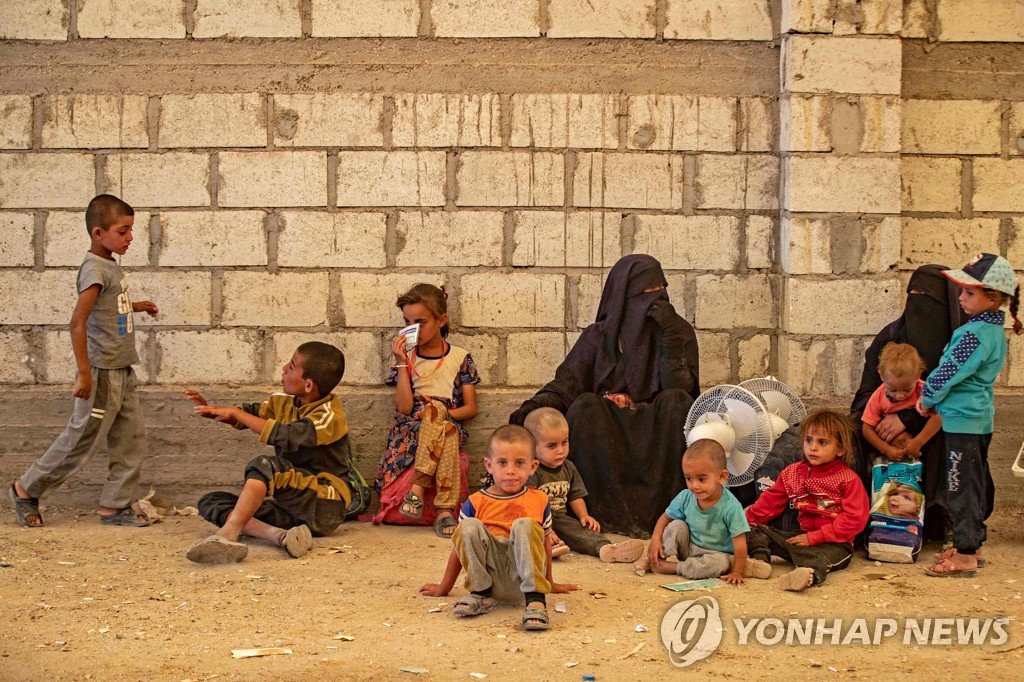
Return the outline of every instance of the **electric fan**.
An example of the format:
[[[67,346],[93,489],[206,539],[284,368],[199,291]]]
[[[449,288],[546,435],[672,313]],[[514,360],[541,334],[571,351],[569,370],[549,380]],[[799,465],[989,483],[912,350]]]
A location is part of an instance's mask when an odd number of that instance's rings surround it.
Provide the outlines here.
[[[726,485],[732,487],[743,485],[753,480],[755,470],[764,462],[773,445],[772,425],[769,413],[758,397],[743,387],[725,384],[713,387],[702,393],[690,408],[684,427],[687,445],[706,437],[720,443],[726,452],[729,475]]]
[[[801,399],[789,386],[772,376],[753,378],[742,382],[738,385],[756,396],[767,409],[772,425],[772,439],[773,443],[788,428],[800,424],[806,417],[806,409]]]

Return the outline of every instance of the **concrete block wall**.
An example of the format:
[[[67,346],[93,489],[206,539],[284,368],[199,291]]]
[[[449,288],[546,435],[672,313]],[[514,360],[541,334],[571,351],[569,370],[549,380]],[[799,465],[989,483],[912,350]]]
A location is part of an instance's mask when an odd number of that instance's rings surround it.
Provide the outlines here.
[[[380,387],[389,362],[387,344],[402,320],[393,300],[416,281],[444,284],[450,293],[453,340],[474,352],[485,383],[478,426],[498,424],[517,401],[542,385],[594,315],[607,268],[625,253],[649,253],[663,261],[674,304],[697,327],[705,385],[774,372],[812,400],[845,404],[859,378],[863,349],[877,330],[899,314],[908,272],[923,262],[963,263],[978,250],[996,250],[1024,269],[1024,88],[1018,78],[1024,23],[1013,0],[375,0],[30,0],[0,4],[0,382],[17,391],[63,396],[73,368],[67,335],[75,270],[88,244],[81,211],[95,192],[115,192],[137,207],[135,244],[123,260],[136,294],[159,301],[160,319],[138,319],[142,375],[160,413],[176,386],[199,383],[223,394],[271,389],[290,350],[308,338],[329,338],[347,353],[346,398],[359,416],[373,415],[357,446],[368,471],[383,446],[391,395]],[[1013,341],[1002,389],[1024,387],[1024,351]]]

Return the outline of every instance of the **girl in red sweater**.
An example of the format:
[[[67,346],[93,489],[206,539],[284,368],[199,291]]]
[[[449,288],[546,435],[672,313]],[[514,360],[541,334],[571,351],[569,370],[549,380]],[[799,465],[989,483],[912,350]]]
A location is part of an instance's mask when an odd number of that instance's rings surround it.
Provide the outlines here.
[[[775,482],[745,513],[752,530],[748,535],[748,562],[770,562],[770,555],[782,556],[797,567],[780,580],[782,589],[797,591],[823,583],[828,572],[847,567],[852,559],[854,537],[864,529],[869,519],[870,503],[861,480],[847,464],[852,460],[852,427],[844,416],[830,410],[820,410],[807,417],[800,426],[805,460],[786,467]],[[801,531],[783,531],[764,525],[782,512],[790,502],[797,511]]]

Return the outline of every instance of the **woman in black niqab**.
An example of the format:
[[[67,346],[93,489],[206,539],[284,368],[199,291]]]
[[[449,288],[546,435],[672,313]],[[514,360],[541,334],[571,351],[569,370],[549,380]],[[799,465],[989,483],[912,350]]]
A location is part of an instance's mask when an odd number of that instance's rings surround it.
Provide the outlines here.
[[[651,256],[637,254],[621,258],[611,269],[603,290],[595,323],[586,328],[555,374],[555,378],[511,415],[509,422],[522,424],[530,410],[550,406],[566,414],[570,431],[570,455],[588,489],[587,510],[602,523],[603,527],[637,537],[647,535],[674,495],[685,487],[680,464],[685,445],[683,428],[687,412],[699,390],[699,366],[697,340],[692,326],[677,314],[669,301],[664,273],[659,262]]]

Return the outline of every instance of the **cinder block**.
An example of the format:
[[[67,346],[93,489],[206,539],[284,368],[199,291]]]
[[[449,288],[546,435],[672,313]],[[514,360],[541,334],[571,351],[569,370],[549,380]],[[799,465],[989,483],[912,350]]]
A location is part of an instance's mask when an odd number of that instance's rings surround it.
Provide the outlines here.
[[[693,216],[637,215],[634,237],[634,253],[646,253],[658,259],[666,269],[707,270],[733,271],[737,266],[741,231],[739,218],[728,216],[699,215]]]
[[[41,367],[40,382],[46,384],[73,384],[77,371],[77,366],[72,347],[70,332],[66,329],[45,330],[43,348],[35,350],[37,354],[35,360],[40,360],[39,354],[46,358]],[[145,339],[147,335],[136,330],[135,340],[140,361],[133,368],[142,384],[152,382],[152,376],[149,370],[151,364]],[[135,322],[139,323],[140,317],[136,313]],[[70,389],[66,396],[71,397]]]
[[[420,19],[420,0],[312,0],[312,37],[413,37],[417,36]]]
[[[30,96],[24,95],[0,95],[0,149],[29,149],[32,144],[32,101]],[[2,19],[0,19],[0,25],[4,25]]]
[[[63,41],[68,39],[69,9],[63,0],[24,0],[17,2],[0,3],[0,39],[18,39]]]
[[[499,211],[462,211],[458,212],[435,211],[431,212],[400,212],[396,230],[400,247],[396,255],[395,266],[453,267],[498,266],[502,265],[504,232],[504,214]]]
[[[0,267],[31,267],[34,263],[34,217],[32,213],[2,212],[0,216]],[[87,240],[83,226],[82,241]]]
[[[250,37],[301,37],[300,0],[198,0],[194,14],[195,26],[193,33],[193,38]]]
[[[880,157],[814,157],[794,156],[784,160],[788,191],[784,201],[785,209],[797,212],[900,213],[900,162],[898,158]]]
[[[95,169],[93,156],[88,154],[66,153],[0,153],[0,208],[84,208],[95,194]]]
[[[529,211],[515,213],[515,232],[512,266],[571,267],[609,267],[621,256],[620,232],[621,215],[598,212]]]
[[[739,151],[760,152],[769,152],[776,150],[776,111],[771,99],[764,98],[739,98],[738,147]]]
[[[734,151],[736,147],[736,99],[724,97],[644,95],[631,97],[629,103],[629,121],[627,147],[631,149],[726,151]]]
[[[464,348],[470,353],[477,368],[483,385],[489,387],[499,383],[498,369],[499,347],[499,340],[497,336],[486,334],[473,334],[469,335],[452,333],[449,337],[449,342],[457,346]]]
[[[569,147],[577,149],[615,149],[618,145],[618,116],[620,112],[619,98],[614,95],[586,94],[513,94],[510,99],[509,118],[511,127],[509,144],[513,147]]]
[[[1013,218],[1011,221],[1010,240],[1007,246],[1006,257],[1015,268],[1020,269],[1024,269],[1024,218]]]
[[[434,35],[438,37],[535,37],[540,35],[539,14],[539,6],[535,0],[480,0],[470,3],[459,0],[433,0],[431,7],[431,16]]]
[[[265,214],[261,211],[217,211],[213,212],[161,212],[160,217],[162,244],[159,260],[159,266],[181,266],[192,267],[267,265],[267,240],[264,222]]]
[[[697,278],[697,303],[695,313],[695,327],[705,329],[760,328],[772,328],[774,324],[774,298],[771,286],[771,278],[767,275],[749,275],[745,276],[729,275],[702,275]]]
[[[788,92],[828,92],[858,94],[901,94],[902,46],[899,38],[846,36],[842,37],[825,36],[790,35],[783,39],[783,66],[784,90]]]
[[[928,38],[931,33],[934,40],[938,39],[938,27],[936,23],[937,14],[935,12],[935,6],[927,0],[905,0],[904,8],[903,27],[900,35],[905,38]]]
[[[857,339],[843,338],[833,340],[833,360],[834,374],[832,378],[832,389],[831,394],[837,396],[852,396],[859,386],[862,377],[865,345]]]
[[[862,334],[879,329],[900,315],[903,303],[903,287],[898,279],[866,280],[840,280],[818,281],[798,277],[787,279],[783,325],[787,332],[797,334]],[[828,301],[842,301],[842,315],[833,314],[821,306]]]
[[[470,94],[417,93],[413,94],[399,94],[394,97],[395,109],[392,125],[392,142],[395,147],[496,147],[501,145],[500,96],[494,93]]]
[[[197,271],[183,272],[170,269],[160,269],[141,272],[129,273],[132,301],[150,300],[156,303],[160,312],[155,318],[143,313],[135,313],[135,324],[140,327],[185,326],[209,326],[212,321],[212,276],[209,272]]]
[[[602,274],[582,274],[579,279],[575,312],[573,319],[575,327],[582,329],[595,322],[600,299],[606,276]]]
[[[698,330],[697,332],[699,355],[699,367],[700,381],[703,388],[732,381],[733,377],[730,355],[731,336],[727,333]]]
[[[695,186],[696,194],[694,205],[698,208],[773,209],[778,207],[779,177],[779,160],[777,156],[761,155],[699,155],[697,159]]]
[[[423,282],[441,286],[446,284],[444,275],[431,273],[389,274],[385,275],[343,272],[340,275],[340,289],[345,327],[389,327],[397,331],[404,325],[401,311],[395,306],[397,298],[416,284]],[[460,299],[460,306],[465,304]]]
[[[959,0],[955,2],[940,2],[938,8],[939,40],[946,42],[956,41],[1009,42],[1024,42],[1024,18],[1020,3],[1015,0]]]
[[[1017,102],[1010,105],[1009,136],[1009,153],[1012,155],[1019,155],[1024,154],[1024,102]]]
[[[780,378],[803,398],[831,395],[832,377],[835,366],[832,361],[833,349],[831,341],[803,339],[784,336],[780,345]]]
[[[832,274],[831,239],[831,226],[825,218],[783,217],[781,224],[780,251],[780,263],[785,273],[793,274]]]
[[[220,154],[218,201],[220,206],[248,207],[271,206],[327,206],[327,153],[319,151],[280,151],[276,152],[224,152]]]
[[[223,274],[222,294],[223,304],[222,322],[226,326],[262,326],[315,327],[326,323],[329,288],[329,281],[327,272],[314,273],[279,272],[275,274],[245,271],[228,271]]]
[[[91,243],[83,212],[52,211],[47,214],[44,226],[44,262],[47,267],[62,266],[76,267],[80,266]],[[134,215],[133,241],[126,253],[118,259],[123,267],[145,266],[149,264],[149,255],[150,239],[149,229],[150,213],[139,211]]]
[[[129,2],[119,2],[115,0],[78,0],[77,28],[80,38],[145,38],[149,39],[168,38],[186,38],[183,7],[179,4],[162,0],[133,0]]]
[[[446,162],[444,152],[398,152],[340,152],[338,156],[337,177],[337,206],[443,206],[445,202]]]
[[[160,99],[159,146],[164,148],[243,147],[267,147],[266,112],[266,100],[260,92],[230,94],[217,94],[163,95]]]
[[[751,269],[764,269],[771,268],[774,262],[775,250],[775,222],[771,217],[759,215],[748,215],[746,221],[746,266]]]
[[[4,291],[4,305],[0,306],[0,325],[68,325],[78,294],[76,288],[76,270],[70,269],[38,271],[23,269],[2,269],[0,273],[0,291]]]
[[[861,138],[859,150],[864,153],[879,152],[901,152],[901,99],[897,97],[865,97],[859,98],[859,105],[862,123],[861,128]]]
[[[35,364],[32,348],[25,333],[9,331],[0,331],[0,383],[23,384],[31,384],[36,382],[32,371]]]
[[[383,143],[382,123],[384,99],[382,95],[369,93],[330,93],[274,95],[274,144],[280,147],[334,146],[341,147],[381,147]]]
[[[386,214],[377,212],[355,212],[330,213],[310,211],[289,211],[279,214],[278,263],[281,267],[382,268],[386,266]]]
[[[42,147],[47,148],[144,148],[149,144],[147,115],[148,97],[135,95],[102,95],[81,94],[77,95],[57,95],[44,97],[42,103]]]
[[[563,275],[550,274],[504,273],[463,274],[460,284],[460,297],[461,325],[467,327],[542,327],[563,329],[565,322],[565,279]]]
[[[877,273],[886,272],[897,266],[900,259],[901,251],[901,236],[902,232],[900,218],[891,215],[878,221],[867,219],[862,220],[863,226],[861,239],[863,246],[859,271],[866,273]]]
[[[663,209],[682,209],[683,193],[684,160],[680,155],[651,153],[643,154],[609,153],[578,153],[574,174],[573,189],[573,205],[579,207],[609,207]]]
[[[507,341],[507,384],[511,386],[543,386],[553,378],[555,370],[564,359],[567,352],[564,332],[526,332],[510,334]]]
[[[771,352],[771,337],[766,334],[758,334],[748,338],[738,340],[739,369],[737,378],[742,381],[750,378],[767,376],[770,372]]]
[[[541,152],[506,152],[466,151],[459,155],[457,206],[562,206],[565,200],[564,157],[560,154]]]
[[[780,146],[782,151],[832,151],[831,126],[831,116],[832,108],[830,98],[819,96],[788,95],[780,98]]]
[[[931,100],[909,99],[903,102],[903,152],[908,153],[947,154],[998,154],[1001,148],[1000,137],[1000,101],[959,100]]]
[[[210,160],[206,153],[171,152],[167,153],[131,153],[108,157],[105,166],[105,182],[110,191],[116,194],[135,207],[185,207],[210,206],[209,174]]]
[[[836,35],[865,34],[898,34],[902,28],[903,8],[903,0],[826,0],[791,0],[782,5],[782,31],[798,33],[832,33]]]
[[[1012,387],[1017,387],[1024,386],[1024,344],[1016,343],[1009,343],[1007,351],[1007,366],[1004,372],[1006,379],[1006,385]]]
[[[769,0],[673,0],[667,4],[665,38],[670,39],[703,40],[746,40],[765,41],[774,38]]]
[[[997,250],[1000,232],[1000,220],[996,218],[959,219],[955,218],[903,218],[902,223],[902,252],[901,269],[913,270],[922,265],[930,263],[944,264],[951,267],[957,267],[967,262],[978,252]]]
[[[962,163],[959,159],[903,156],[901,162],[902,208],[904,212],[958,212],[961,207],[961,181]]]
[[[175,384],[254,383],[261,378],[259,370],[262,356],[262,337],[256,331],[211,329],[199,331],[169,330],[160,332],[156,335],[159,362],[156,380],[162,384]]]
[[[333,345],[341,350],[345,357],[345,372],[339,386],[381,386],[388,372],[383,363],[385,358],[380,336],[370,332],[320,332],[284,332],[273,334],[275,363],[267,372],[273,378],[279,378],[281,370],[301,344],[312,341],[317,341]]]
[[[996,158],[981,158],[973,160],[973,210],[978,211],[991,211],[1020,212],[1024,211],[1024,159],[1016,159],[1004,160]]]
[[[548,7],[550,26],[546,34],[547,38],[574,38],[595,37],[618,38],[655,38],[655,0],[550,0]]]

